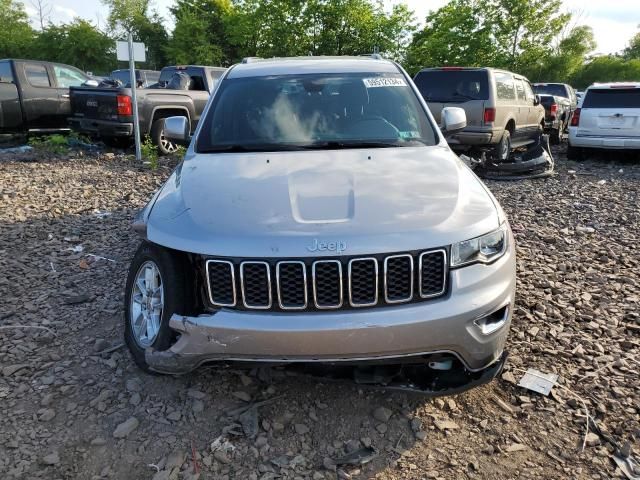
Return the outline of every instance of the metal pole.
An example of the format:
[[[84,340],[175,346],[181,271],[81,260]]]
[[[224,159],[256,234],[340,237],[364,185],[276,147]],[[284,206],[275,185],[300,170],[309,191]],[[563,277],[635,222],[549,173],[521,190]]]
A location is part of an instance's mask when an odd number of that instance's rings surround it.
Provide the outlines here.
[[[136,161],[142,161],[141,144],[137,98],[136,91],[137,83],[135,71],[134,53],[133,44],[133,38],[131,33],[129,33],[128,40],[129,58],[130,80],[132,95],[133,121],[134,125],[134,134],[136,154]]]

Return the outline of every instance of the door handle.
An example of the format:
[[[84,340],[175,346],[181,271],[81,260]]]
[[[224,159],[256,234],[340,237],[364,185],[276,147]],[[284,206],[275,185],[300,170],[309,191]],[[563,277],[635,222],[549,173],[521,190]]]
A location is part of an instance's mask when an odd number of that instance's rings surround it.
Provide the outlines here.
[[[61,97],[64,98],[68,98],[71,96],[68,94],[62,94]]]

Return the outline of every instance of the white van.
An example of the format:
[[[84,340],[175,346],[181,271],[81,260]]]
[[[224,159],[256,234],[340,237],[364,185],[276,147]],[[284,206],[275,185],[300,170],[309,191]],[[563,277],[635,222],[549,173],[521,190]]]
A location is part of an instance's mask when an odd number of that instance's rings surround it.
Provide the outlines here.
[[[584,148],[611,149],[640,149],[640,82],[625,82],[619,83],[594,84],[587,89],[582,103],[573,115],[569,129],[569,143],[567,155],[570,160],[581,160],[584,154]]]

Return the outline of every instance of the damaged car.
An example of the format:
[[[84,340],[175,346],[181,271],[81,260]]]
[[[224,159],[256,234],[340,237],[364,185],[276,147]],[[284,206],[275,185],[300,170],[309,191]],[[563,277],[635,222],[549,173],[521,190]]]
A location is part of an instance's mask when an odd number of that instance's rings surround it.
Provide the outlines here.
[[[466,127],[465,111],[454,107],[443,108],[439,127],[411,79],[399,65],[375,55],[370,57],[247,59],[224,73],[192,138],[185,117],[167,118],[163,130],[172,141],[189,146],[183,161],[135,219],[134,228],[143,238],[130,266],[125,295],[125,340],[138,366],[149,372],[183,374],[209,363],[325,366],[351,370],[356,381],[445,395],[489,381],[500,372],[506,358],[505,345],[515,298],[515,253],[513,236],[502,208],[481,181],[452,151],[444,138]]]

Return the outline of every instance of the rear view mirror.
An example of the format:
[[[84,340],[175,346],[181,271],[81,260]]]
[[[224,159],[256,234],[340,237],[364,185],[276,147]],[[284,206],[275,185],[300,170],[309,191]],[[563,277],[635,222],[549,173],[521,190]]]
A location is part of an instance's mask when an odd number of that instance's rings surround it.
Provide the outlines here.
[[[188,146],[191,140],[189,123],[187,118],[183,116],[172,116],[164,119],[164,126],[163,130],[165,138],[171,142],[184,146]]]
[[[464,109],[457,107],[444,107],[441,113],[441,129],[444,134],[451,134],[463,130],[467,125],[466,113]]]
[[[540,96],[537,93],[534,97],[534,101],[533,102],[534,106],[538,106],[541,102]]]
[[[83,84],[83,86],[90,87],[94,87],[92,88],[98,87],[99,83],[97,80],[93,79],[88,79],[90,80],[86,80]]]

